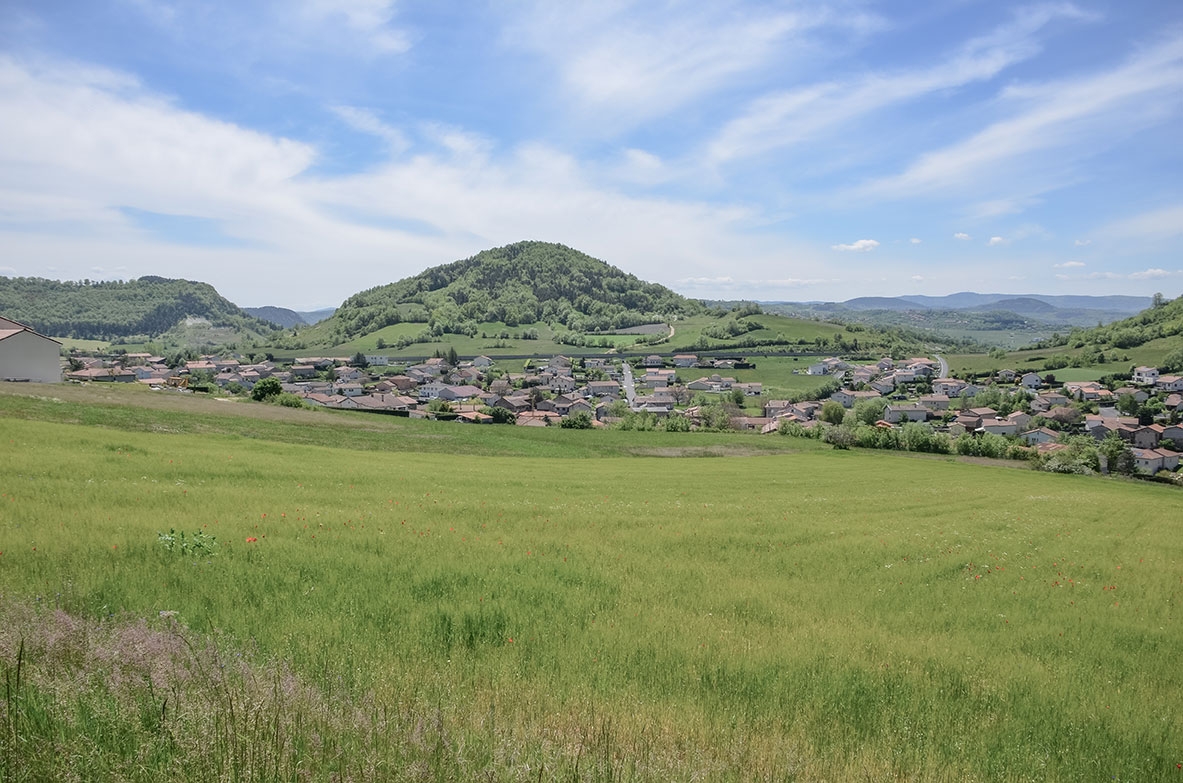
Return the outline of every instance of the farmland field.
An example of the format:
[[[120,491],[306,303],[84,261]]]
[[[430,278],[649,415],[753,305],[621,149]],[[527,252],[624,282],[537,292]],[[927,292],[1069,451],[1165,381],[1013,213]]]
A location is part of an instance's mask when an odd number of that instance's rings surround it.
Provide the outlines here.
[[[1182,550],[1179,492],[1166,486],[966,464],[947,458],[835,451],[788,438],[535,430],[316,415],[245,404],[125,406],[113,389],[48,398],[0,389],[0,440],[8,456],[0,498],[0,662],[10,686],[0,716],[0,777],[9,780],[85,777],[140,779],[419,779],[1178,780],[1183,759]]]

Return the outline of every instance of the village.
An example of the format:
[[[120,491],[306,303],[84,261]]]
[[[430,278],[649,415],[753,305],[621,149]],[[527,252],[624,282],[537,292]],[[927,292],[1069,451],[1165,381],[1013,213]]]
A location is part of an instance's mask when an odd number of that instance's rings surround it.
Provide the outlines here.
[[[856,364],[831,356],[809,366],[805,373],[832,381],[815,400],[765,399],[761,382],[738,383],[727,371],[754,366],[744,357],[711,358],[688,354],[626,358],[557,356],[525,362],[521,372],[505,372],[487,355],[464,360],[435,357],[406,366],[393,364],[387,356],[301,357],[286,366],[272,361],[245,363],[234,357],[204,356],[170,368],[159,355],[129,354],[118,357],[81,357],[65,380],[84,382],[135,382],[159,389],[190,390],[204,384],[232,394],[249,394],[262,379],[275,378],[283,392],[311,406],[478,424],[511,423],[521,426],[579,425],[590,427],[609,427],[631,413],[650,414],[658,420],[683,416],[691,429],[705,426],[706,409],[725,405],[729,429],[767,434],[784,431],[790,424],[807,429],[841,422],[833,416],[822,416],[826,401],[836,402],[850,415],[857,410],[869,425],[890,429],[917,422],[954,437],[964,434],[1003,436],[1045,455],[1064,448],[1063,434],[1089,434],[1100,443],[1113,432],[1129,445],[1138,473],[1178,471],[1183,440],[1183,376],[1162,375],[1155,367],[1137,367],[1126,385],[1110,388],[1095,381],[1055,382],[1054,377],[1004,370],[985,380],[939,377],[944,365],[939,358],[881,359],[873,364]],[[1003,402],[994,406],[974,403],[980,395]]]
[[[1065,436],[1090,435],[1098,444],[1113,434],[1129,447],[1133,472],[1148,475],[1178,471],[1183,440],[1183,376],[1163,374],[1156,367],[1138,366],[1119,385],[1088,381],[1057,382],[1053,375],[1002,369],[986,378],[952,378],[942,357],[885,358],[862,365],[832,355],[810,365],[802,373],[819,379],[815,392],[792,399],[771,399],[760,382],[738,382],[729,371],[756,368],[748,357],[679,354],[626,357],[600,356],[527,359],[510,371],[486,355],[463,360],[452,351],[404,366],[381,354],[346,357],[300,357],[286,363],[252,357],[209,355],[169,363],[164,357],[143,353],[88,355],[75,351],[62,358],[60,343],[6,318],[0,328],[0,358],[4,359],[4,380],[94,383],[136,383],[164,392],[213,392],[234,397],[256,396],[261,383],[286,404],[478,424],[515,424],[519,426],[607,427],[640,416],[667,429],[727,429],[765,434],[860,424],[890,431],[916,425],[949,436],[997,436],[1044,456],[1067,448]]]

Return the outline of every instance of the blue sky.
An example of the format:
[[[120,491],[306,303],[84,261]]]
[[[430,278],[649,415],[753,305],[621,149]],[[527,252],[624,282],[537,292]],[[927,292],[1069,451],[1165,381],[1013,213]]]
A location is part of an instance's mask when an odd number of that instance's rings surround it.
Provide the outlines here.
[[[1179,295],[1183,286],[1183,3],[1163,2],[741,2],[477,0],[238,0],[5,0],[0,21],[0,274],[69,279],[128,279],[150,274],[207,281],[240,306],[334,307],[352,293],[523,238],[560,242],[694,297],[838,301],[855,296],[981,292]]]

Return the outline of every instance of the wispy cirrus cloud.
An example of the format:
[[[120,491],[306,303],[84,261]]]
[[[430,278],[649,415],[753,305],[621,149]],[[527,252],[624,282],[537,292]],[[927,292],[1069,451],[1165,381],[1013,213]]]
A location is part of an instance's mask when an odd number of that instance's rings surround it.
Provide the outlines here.
[[[732,2],[670,6],[629,0],[597,3],[557,5],[539,0],[517,8],[502,37],[507,45],[524,46],[543,55],[555,65],[565,94],[582,111],[595,113],[599,124],[617,129],[660,116],[786,57],[788,52],[811,45],[803,36],[823,29],[868,30],[881,23],[867,13],[831,10],[824,3],[801,7],[755,6]],[[785,46],[792,39],[798,47]]]
[[[399,129],[384,122],[372,109],[343,105],[330,106],[331,111],[350,127],[358,131],[372,135],[386,141],[391,151],[396,154],[404,151],[411,145],[405,133]]]
[[[962,142],[922,155],[900,174],[870,182],[861,189],[863,195],[892,198],[964,188],[968,181],[980,189],[989,182],[996,187],[1013,187],[1006,181],[1014,175],[1010,165],[1040,151],[1055,149],[1055,159],[1067,162],[1083,160],[1136,129],[1163,122],[1169,114],[1161,110],[1144,110],[1156,95],[1164,99],[1183,93],[1183,34],[1176,34],[1138,53],[1123,65],[1084,77],[1010,88],[1003,92],[1003,101],[1016,107],[1011,117],[997,121]],[[1020,181],[1031,187],[1028,178],[1020,177]],[[1048,182],[1048,187],[1058,186],[1061,182]]]
[[[936,92],[992,79],[1009,67],[1031,57],[1041,49],[1036,35],[1051,22],[1063,19],[1085,19],[1090,17],[1070,3],[1037,6],[1019,11],[1010,22],[981,37],[971,39],[946,59],[928,68],[871,74],[847,82],[829,82],[769,93],[753,101],[741,115],[727,123],[707,147],[706,158],[715,163],[756,155],[772,149],[795,145],[834,127],[892,105],[905,102]]]

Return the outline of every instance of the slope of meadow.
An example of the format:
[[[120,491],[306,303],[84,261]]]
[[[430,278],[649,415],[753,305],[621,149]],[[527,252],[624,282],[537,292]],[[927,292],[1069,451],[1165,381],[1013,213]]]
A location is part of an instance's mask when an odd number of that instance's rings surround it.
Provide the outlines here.
[[[95,776],[128,779],[683,779],[1176,780],[1183,757],[1183,672],[1178,665],[1183,569],[1178,492],[1164,486],[963,464],[949,460],[833,451],[691,459],[633,456],[589,443],[614,433],[483,428],[479,454],[459,440],[443,453],[426,453],[397,429],[341,428],[341,446],[288,442],[278,421],[248,431],[208,414],[145,412],[169,427],[122,426],[112,404],[88,414],[89,401],[49,402],[0,394],[0,435],[9,456],[0,493],[0,662],[9,685],[0,720],[0,778],[15,780]],[[354,436],[392,442],[350,449]],[[582,458],[561,457],[558,435]],[[532,436],[542,456],[501,456],[524,453]],[[461,425],[432,424],[441,439]]]

